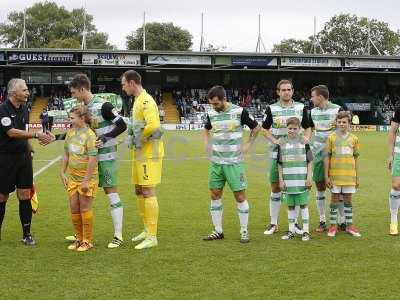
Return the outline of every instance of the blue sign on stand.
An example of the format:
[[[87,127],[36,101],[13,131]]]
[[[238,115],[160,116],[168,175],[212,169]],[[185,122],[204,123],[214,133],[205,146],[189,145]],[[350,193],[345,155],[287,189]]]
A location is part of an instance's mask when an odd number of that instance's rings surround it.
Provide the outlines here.
[[[260,67],[271,66],[277,66],[277,59],[274,57],[263,57],[253,56],[255,57],[249,56],[236,56],[232,57],[232,65],[241,66],[256,66]]]

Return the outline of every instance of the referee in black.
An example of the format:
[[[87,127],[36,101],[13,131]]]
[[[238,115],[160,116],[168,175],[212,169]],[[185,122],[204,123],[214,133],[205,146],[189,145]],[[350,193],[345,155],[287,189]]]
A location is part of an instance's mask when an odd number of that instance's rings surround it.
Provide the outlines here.
[[[33,185],[32,150],[28,140],[34,138],[38,139],[42,145],[46,145],[52,141],[54,137],[50,133],[34,132],[28,132],[29,114],[25,104],[26,104],[29,94],[28,88],[24,80],[20,79],[11,79],[7,86],[8,99],[0,105],[0,232],[5,213],[6,203],[11,192],[17,190],[17,197],[19,200],[19,214],[22,226],[23,233],[23,237],[22,241],[25,245],[32,246],[36,244],[30,232],[32,214],[31,197],[30,192]]]

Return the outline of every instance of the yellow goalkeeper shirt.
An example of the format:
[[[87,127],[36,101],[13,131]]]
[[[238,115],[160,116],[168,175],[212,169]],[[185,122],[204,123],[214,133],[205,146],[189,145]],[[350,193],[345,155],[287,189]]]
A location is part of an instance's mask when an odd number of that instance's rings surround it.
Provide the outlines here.
[[[157,130],[161,130],[161,126],[159,117],[159,113],[157,105],[153,98],[144,89],[135,99],[132,111],[132,117],[134,123],[138,123],[142,122],[144,125],[143,131],[143,135],[144,141],[142,147],[134,150],[134,159],[153,158],[163,158],[164,154],[164,148],[163,143],[161,139],[151,139],[152,134]]]

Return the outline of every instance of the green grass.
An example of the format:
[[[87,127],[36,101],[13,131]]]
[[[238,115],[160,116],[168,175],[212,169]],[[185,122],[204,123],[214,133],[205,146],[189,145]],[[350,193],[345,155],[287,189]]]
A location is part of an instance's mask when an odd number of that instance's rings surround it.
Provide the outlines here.
[[[9,200],[0,243],[1,278],[0,289],[2,299],[103,299],[107,298],[130,299],[259,299],[273,298],[292,299],[359,299],[398,298],[398,256],[400,248],[400,239],[388,236],[389,216],[387,197],[390,187],[390,175],[385,167],[386,155],[386,133],[357,133],[361,143],[360,169],[361,173],[361,186],[354,199],[354,219],[362,234],[362,238],[356,239],[342,233],[332,240],[325,235],[313,234],[311,242],[306,243],[298,239],[291,241],[281,241],[281,234],[287,227],[286,209],[282,206],[280,217],[280,233],[271,237],[264,236],[263,231],[269,218],[267,209],[270,190],[266,178],[267,159],[264,155],[266,147],[262,137],[258,137],[257,154],[247,157],[248,197],[250,204],[250,244],[239,244],[239,227],[235,204],[230,189],[226,189],[224,197],[224,228],[226,240],[205,243],[200,239],[212,229],[208,211],[209,197],[207,186],[208,163],[204,156],[200,132],[168,132],[165,137],[167,158],[164,163],[162,184],[158,188],[160,208],[159,235],[159,247],[145,251],[135,251],[130,241],[131,236],[140,232],[141,225],[136,206],[136,201],[130,179],[129,153],[124,145],[120,147],[120,157],[125,160],[119,163],[120,194],[124,204],[124,237],[126,242],[121,249],[110,250],[105,247],[112,236],[112,225],[106,197],[100,190],[95,203],[95,248],[87,253],[68,252],[64,236],[72,233],[67,196],[58,177],[59,163],[52,166],[35,179],[39,192],[40,210],[33,220],[33,233],[39,244],[33,248],[21,246],[17,202],[13,196]],[[63,145],[59,141],[45,148],[36,145],[35,166],[37,170],[62,153]],[[311,206],[311,229],[315,228],[318,222],[313,191]]]

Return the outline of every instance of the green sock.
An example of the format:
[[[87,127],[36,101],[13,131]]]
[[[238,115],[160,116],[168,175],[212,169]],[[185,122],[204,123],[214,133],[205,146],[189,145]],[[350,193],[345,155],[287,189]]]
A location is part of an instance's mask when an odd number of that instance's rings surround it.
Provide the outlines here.
[[[337,223],[338,206],[338,204],[336,203],[331,203],[330,206],[330,224],[332,225],[336,225]]]
[[[345,217],[346,221],[346,225],[351,225],[353,222],[353,216],[352,203],[345,203],[344,206]]]

